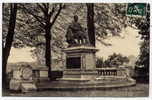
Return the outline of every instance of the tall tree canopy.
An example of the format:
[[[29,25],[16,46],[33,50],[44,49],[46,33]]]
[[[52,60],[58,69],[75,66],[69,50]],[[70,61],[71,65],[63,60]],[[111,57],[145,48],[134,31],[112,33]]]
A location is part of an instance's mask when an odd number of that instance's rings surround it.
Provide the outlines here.
[[[132,24],[133,22],[139,30],[139,34],[141,35],[141,39],[144,41],[141,43],[140,52],[139,59],[137,60],[136,65],[137,69],[138,67],[142,67],[144,69],[143,71],[147,74],[149,75],[149,66],[150,68],[149,63],[149,59],[150,45],[149,46],[150,42],[150,6],[151,5],[147,4],[147,13],[145,18],[134,18],[136,19],[132,20]]]
[[[43,56],[48,60],[42,60],[42,62],[46,61],[48,67],[50,64],[49,60],[51,60],[49,56],[50,55],[51,55],[50,49],[53,53],[60,53],[60,49],[66,47],[66,43],[65,34],[67,30],[67,26],[72,22],[73,16],[75,14],[79,16],[79,21],[82,25],[83,27],[87,28],[87,14],[90,10],[87,6],[86,4],[68,4],[70,3],[64,4],[43,4],[39,3],[41,4],[20,4],[19,7],[17,19],[16,24],[15,34],[13,44],[14,47],[23,47],[27,46],[34,47],[36,49],[32,50],[33,54],[39,58],[43,58],[42,54],[47,56],[48,57]],[[93,16],[94,16],[93,20],[95,32],[94,32],[96,40],[100,41],[105,45],[107,44],[102,41],[102,40],[108,36],[108,34],[112,34],[112,35],[116,36],[120,35],[118,33],[121,31],[122,27],[125,27],[125,18],[127,18],[123,15],[125,14],[126,4],[108,4],[103,3],[99,4],[94,4],[94,9],[90,9],[95,11],[94,12]],[[6,31],[8,26],[7,13],[8,9],[6,9],[5,12],[4,19],[3,23],[6,27],[3,28],[3,39],[5,43],[5,41]],[[50,42],[51,46],[50,45],[45,45],[47,40],[47,44]],[[61,7],[62,9],[64,8],[65,9],[61,11]],[[45,34],[50,32],[50,34]],[[58,15],[58,17],[54,16]],[[46,52],[43,50],[47,50]],[[48,30],[50,28],[51,30]],[[47,49],[44,48],[49,48]]]
[[[22,6],[25,11],[26,12],[32,16],[39,24],[39,25],[42,29],[43,33],[44,31],[45,41],[45,63],[48,68],[49,77],[51,78],[51,36],[52,38],[51,30],[60,13],[62,9],[64,6],[64,4],[52,4],[44,3],[46,4],[42,3],[44,4],[34,4],[22,5]]]
[[[51,31],[53,30],[51,30],[58,17],[61,12],[61,11],[64,7],[64,4],[53,4],[44,3],[40,4],[19,4],[19,13],[17,17],[17,25],[15,39],[14,44],[13,42],[14,47],[21,47],[26,46],[37,47],[41,45],[45,45],[45,63],[46,65],[49,69],[49,75],[51,78],[51,40],[52,36]],[[7,26],[7,21],[8,20],[4,20],[4,22],[6,21],[6,25],[5,23],[3,24]],[[5,34],[4,35],[4,37],[3,39],[5,43]],[[5,30],[4,28],[4,34],[5,32]],[[6,15],[5,17],[7,18]],[[42,38],[43,37],[45,38]]]

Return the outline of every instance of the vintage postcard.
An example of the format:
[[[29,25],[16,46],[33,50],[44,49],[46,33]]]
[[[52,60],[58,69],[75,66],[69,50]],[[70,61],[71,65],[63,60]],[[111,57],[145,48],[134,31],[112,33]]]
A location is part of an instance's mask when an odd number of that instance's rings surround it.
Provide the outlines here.
[[[76,3],[72,2],[68,3],[62,2],[58,3],[48,2],[44,3],[36,2],[30,3],[2,2],[2,24],[2,79],[2,97],[134,97],[150,98],[150,94],[150,40],[150,20],[151,10],[150,12],[151,2],[127,2],[123,3],[105,2],[92,3],[82,2]]]

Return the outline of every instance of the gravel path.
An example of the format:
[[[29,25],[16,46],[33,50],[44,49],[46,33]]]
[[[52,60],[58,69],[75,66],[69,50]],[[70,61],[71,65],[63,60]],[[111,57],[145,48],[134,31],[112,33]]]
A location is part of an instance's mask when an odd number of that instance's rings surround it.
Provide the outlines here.
[[[15,96],[34,97],[145,97],[149,95],[149,85],[147,84],[136,84],[136,85],[131,87],[117,88],[109,89],[93,90],[81,90],[67,91],[69,90],[59,91],[55,90],[49,91],[39,91],[32,93],[34,92],[30,93],[14,93],[9,91],[5,91],[3,92],[3,96],[13,96],[17,97]]]

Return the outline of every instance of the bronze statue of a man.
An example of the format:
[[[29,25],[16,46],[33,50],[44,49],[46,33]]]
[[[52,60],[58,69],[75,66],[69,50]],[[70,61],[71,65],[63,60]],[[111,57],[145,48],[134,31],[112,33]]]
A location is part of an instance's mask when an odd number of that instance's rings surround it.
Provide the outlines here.
[[[89,44],[89,41],[87,33],[84,28],[79,24],[81,23],[78,23],[78,17],[76,14],[74,17],[74,21],[70,24],[67,30],[66,38],[69,45],[70,46],[74,46],[78,45]]]

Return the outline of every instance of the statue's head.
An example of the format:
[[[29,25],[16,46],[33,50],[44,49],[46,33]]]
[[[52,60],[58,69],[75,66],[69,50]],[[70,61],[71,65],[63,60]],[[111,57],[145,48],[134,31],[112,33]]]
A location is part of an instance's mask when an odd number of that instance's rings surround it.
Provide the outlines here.
[[[74,21],[77,22],[78,20],[78,16],[76,15],[74,15]]]

